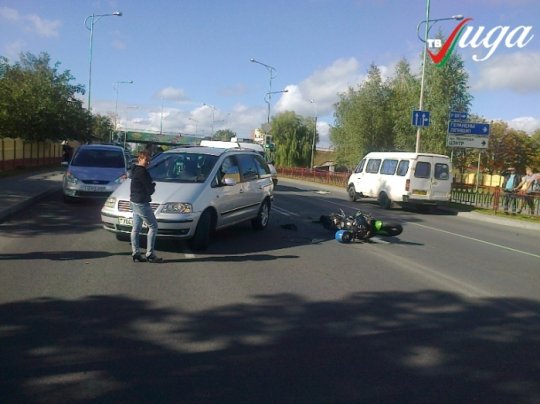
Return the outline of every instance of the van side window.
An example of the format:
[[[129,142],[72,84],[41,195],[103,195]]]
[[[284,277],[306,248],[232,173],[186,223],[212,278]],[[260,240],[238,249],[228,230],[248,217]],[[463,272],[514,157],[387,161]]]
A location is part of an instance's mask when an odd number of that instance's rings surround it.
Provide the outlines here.
[[[435,179],[444,180],[448,180],[449,178],[449,166],[446,164],[440,163],[436,163],[435,166]]]
[[[381,168],[380,173],[386,175],[394,175],[395,173],[398,162],[397,160],[389,159],[385,159],[382,164]]]
[[[238,165],[236,159],[232,156],[230,156],[225,158],[219,171],[219,175],[221,176],[221,181],[227,178],[233,179],[236,183],[240,183],[240,173]]]
[[[255,156],[254,158],[258,173],[259,177],[262,178],[266,177],[271,175],[270,169],[267,164],[263,157],[259,156]]]
[[[415,177],[420,178],[430,178],[431,166],[431,164],[427,162],[424,162],[418,161],[415,168],[415,174],[414,172]]]
[[[363,171],[366,159],[362,159],[356,168],[354,172],[357,173],[359,173]]]
[[[400,176],[404,176],[407,174],[409,167],[409,160],[401,160],[398,165],[397,170],[397,175]]]
[[[240,168],[241,176],[243,181],[251,181],[258,178],[258,171],[253,156],[249,154],[241,154],[236,156],[238,160]]]
[[[366,167],[366,172],[369,173],[378,173],[380,165],[381,165],[381,159],[370,159],[367,164]]]

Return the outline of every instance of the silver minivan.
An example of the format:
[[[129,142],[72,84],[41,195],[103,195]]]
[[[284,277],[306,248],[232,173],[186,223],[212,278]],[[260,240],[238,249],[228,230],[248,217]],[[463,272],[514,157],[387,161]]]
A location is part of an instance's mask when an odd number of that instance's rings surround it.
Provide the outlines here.
[[[268,165],[260,155],[250,150],[231,150],[207,147],[182,147],[163,152],[153,159],[148,170],[157,186],[151,202],[159,226],[158,238],[190,239],[191,248],[199,250],[207,249],[212,232],[250,219],[254,229],[264,229],[268,224],[273,193],[273,183]],[[128,239],[132,226],[132,212],[130,204],[130,182],[129,178],[107,199],[101,211],[101,217],[104,229],[116,233],[118,239]]]
[[[106,198],[123,182],[127,179],[127,165],[123,148],[114,145],[94,144],[80,145],[67,167],[63,179],[63,193],[65,202],[71,202],[80,199]]]

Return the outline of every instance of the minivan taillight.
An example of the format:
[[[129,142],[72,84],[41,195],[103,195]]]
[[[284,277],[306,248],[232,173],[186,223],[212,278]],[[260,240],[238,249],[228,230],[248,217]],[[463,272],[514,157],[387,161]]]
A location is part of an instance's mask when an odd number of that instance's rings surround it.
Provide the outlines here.
[[[405,189],[408,193],[410,190],[410,179],[407,179],[405,185]]]

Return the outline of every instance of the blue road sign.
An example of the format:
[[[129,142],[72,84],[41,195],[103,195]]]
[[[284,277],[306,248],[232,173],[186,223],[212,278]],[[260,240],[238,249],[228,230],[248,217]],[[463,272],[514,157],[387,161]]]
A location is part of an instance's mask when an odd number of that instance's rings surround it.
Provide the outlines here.
[[[449,120],[452,121],[464,121],[468,120],[469,116],[470,115],[466,112],[457,112],[454,111],[450,112]]]
[[[450,121],[448,127],[448,134],[463,135],[469,135],[488,136],[490,131],[490,125],[482,123],[463,122],[457,121]]]
[[[430,125],[430,112],[428,111],[414,110],[412,114],[412,124],[413,126],[422,127],[426,127]]]

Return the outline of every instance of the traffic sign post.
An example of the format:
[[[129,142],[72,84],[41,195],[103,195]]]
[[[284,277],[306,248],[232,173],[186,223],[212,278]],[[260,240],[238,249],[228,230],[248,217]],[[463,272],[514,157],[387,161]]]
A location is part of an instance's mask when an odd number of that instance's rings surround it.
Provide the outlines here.
[[[418,127],[426,127],[430,126],[430,111],[414,110],[412,113],[412,125]]]

